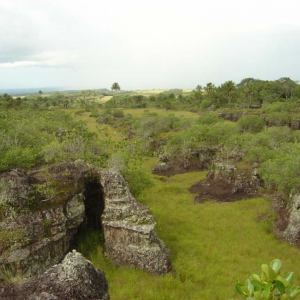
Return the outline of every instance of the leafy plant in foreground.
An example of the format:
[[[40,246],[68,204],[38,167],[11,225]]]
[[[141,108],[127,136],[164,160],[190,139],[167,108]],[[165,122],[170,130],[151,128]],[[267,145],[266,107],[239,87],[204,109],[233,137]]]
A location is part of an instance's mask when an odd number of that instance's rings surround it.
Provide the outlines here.
[[[269,264],[271,265],[263,264],[261,266],[262,271],[261,275],[254,273],[246,280],[245,285],[238,283],[235,286],[238,293],[243,296],[248,300],[289,300],[296,299],[296,297],[300,295],[300,286],[292,287],[294,277],[294,273],[290,272],[286,275],[281,275],[281,262],[279,259],[275,259]]]

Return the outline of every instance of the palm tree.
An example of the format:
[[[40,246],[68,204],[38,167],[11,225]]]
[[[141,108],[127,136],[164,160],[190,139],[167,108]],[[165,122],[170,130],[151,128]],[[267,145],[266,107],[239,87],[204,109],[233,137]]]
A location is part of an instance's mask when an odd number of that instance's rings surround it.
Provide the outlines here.
[[[207,94],[209,99],[210,99],[211,94],[215,89],[215,85],[210,82],[206,84],[206,88],[205,86],[204,88]]]
[[[252,104],[252,98],[255,93],[256,89],[255,85],[252,83],[250,83],[246,85],[244,89],[244,91],[247,95],[249,100],[248,106],[249,108]]]
[[[228,108],[232,107],[231,106],[231,104],[233,96],[233,92],[235,91],[236,87],[234,82],[230,80],[231,81],[226,81],[222,86],[222,87],[225,91],[227,95],[228,101]]]

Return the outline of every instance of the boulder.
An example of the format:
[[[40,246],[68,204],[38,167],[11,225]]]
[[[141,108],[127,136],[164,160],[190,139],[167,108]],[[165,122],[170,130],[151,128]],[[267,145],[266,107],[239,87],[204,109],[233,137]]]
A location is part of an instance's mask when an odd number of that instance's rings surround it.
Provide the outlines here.
[[[32,300],[58,300],[62,299],[67,300],[81,300],[85,299],[102,300],[109,300],[108,285],[104,273],[96,268],[79,253],[74,250],[72,252],[68,253],[60,264],[53,266],[37,278],[31,279],[23,284],[15,286],[0,286],[0,298],[4,300],[21,300],[25,299]]]

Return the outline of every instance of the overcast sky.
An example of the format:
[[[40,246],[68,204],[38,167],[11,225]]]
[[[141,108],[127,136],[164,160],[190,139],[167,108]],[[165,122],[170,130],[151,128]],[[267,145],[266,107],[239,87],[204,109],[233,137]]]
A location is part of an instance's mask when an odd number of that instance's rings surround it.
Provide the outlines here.
[[[0,89],[9,88],[27,88],[58,87],[80,89],[110,88],[113,82],[118,82],[122,89],[195,88],[198,84],[205,85],[209,82],[218,85],[228,80],[239,82],[244,78],[251,77],[267,80],[274,80],[284,76],[300,81],[300,0],[208,0],[204,1],[200,0],[73,0],[0,0]]]

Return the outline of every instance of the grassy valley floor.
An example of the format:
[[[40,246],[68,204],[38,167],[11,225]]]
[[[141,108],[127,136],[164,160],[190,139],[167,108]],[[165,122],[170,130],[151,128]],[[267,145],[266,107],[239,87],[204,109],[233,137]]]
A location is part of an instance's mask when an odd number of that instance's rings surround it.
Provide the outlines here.
[[[268,263],[275,258],[281,259],[283,264],[283,271],[296,271],[296,285],[299,281],[300,276],[297,272],[300,268],[299,250],[277,240],[270,230],[270,224],[272,216],[269,212],[270,203],[266,199],[258,198],[229,203],[207,202],[203,204],[193,204],[193,195],[187,191],[191,184],[205,177],[205,172],[197,172],[177,175],[167,178],[153,175],[154,187],[146,191],[140,201],[149,207],[157,222],[157,233],[171,250],[173,270],[171,274],[159,277],[126,267],[117,268],[104,258],[102,246],[97,246],[89,252],[88,256],[94,264],[105,272],[110,285],[111,300],[147,299],[179,299],[226,300],[238,298],[234,288],[235,283],[239,280],[243,282],[253,271],[260,272],[260,264]],[[151,159],[146,164],[149,170],[155,165],[156,161]]]
[[[300,285],[300,251],[286,243],[281,243],[272,232],[271,228],[274,215],[270,211],[270,202],[266,199],[260,198],[244,200],[230,203],[207,202],[203,204],[194,204],[194,195],[188,191],[191,185],[200,180],[205,178],[206,172],[195,172],[166,177],[151,175],[155,185],[144,192],[139,201],[149,207],[157,223],[156,229],[159,236],[171,250],[171,259],[173,267],[173,272],[164,276],[152,276],[144,272],[128,267],[116,267],[103,256],[103,248],[100,244],[95,233],[91,232],[82,237],[79,243],[79,250],[92,261],[95,266],[104,271],[109,282],[111,299],[118,300],[140,299],[145,300],[189,299],[194,300],[219,300],[240,299],[235,291],[235,284],[238,280],[243,283],[253,272],[260,273],[260,266],[263,262],[268,264],[275,258],[281,259],[283,272],[295,271],[295,285]],[[83,114],[81,118],[87,121],[90,130],[97,131],[97,124],[94,118],[88,118],[88,114]],[[157,159],[147,159],[144,166],[148,173],[157,164]],[[111,126],[105,125],[109,133],[114,132],[113,138],[121,139]]]

